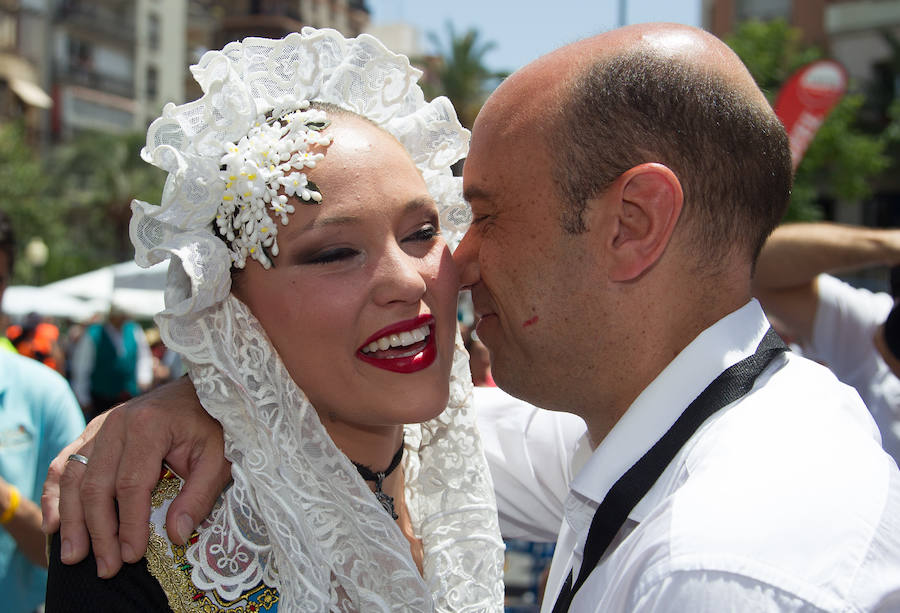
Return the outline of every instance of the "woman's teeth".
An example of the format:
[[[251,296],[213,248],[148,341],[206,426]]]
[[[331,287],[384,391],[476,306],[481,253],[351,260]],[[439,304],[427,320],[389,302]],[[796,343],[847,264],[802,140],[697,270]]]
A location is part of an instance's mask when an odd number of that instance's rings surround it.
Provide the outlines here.
[[[421,341],[428,337],[430,331],[429,326],[427,324],[410,331],[405,331],[398,334],[392,334],[382,337],[377,340],[372,342],[361,350],[365,353],[373,353],[380,350],[386,350],[391,348],[408,346]]]

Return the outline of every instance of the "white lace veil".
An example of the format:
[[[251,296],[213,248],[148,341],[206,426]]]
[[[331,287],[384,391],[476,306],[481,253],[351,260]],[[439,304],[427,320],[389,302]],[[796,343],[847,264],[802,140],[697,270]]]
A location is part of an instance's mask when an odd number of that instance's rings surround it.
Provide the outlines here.
[[[260,114],[310,100],[332,103],[373,120],[402,143],[421,172],[441,211],[442,232],[452,244],[462,234],[472,215],[461,197],[460,179],[452,177],[448,166],[466,154],[469,138],[445,97],[426,103],[416,82],[421,73],[368,34],[349,40],[333,30],[304,29],[281,40],[249,38],[205,54],[191,71],[205,93],[199,100],[180,106],[169,104],[150,128],[142,158],[169,172],[160,207],[134,200],[130,232],[139,265],[148,266],[171,257],[165,309],[156,318],[164,342],[183,355],[203,406],[222,423],[234,481],[188,551],[194,584],[230,599],[263,581],[279,589],[283,611],[502,611],[502,555],[492,486],[474,421],[467,361],[458,334],[448,407],[438,418],[406,427],[404,465],[407,498],[415,532],[422,539],[425,555],[423,580],[411,558],[409,544],[347,458],[333,444],[303,392],[295,384],[257,321],[244,304],[230,295],[230,257],[226,246],[212,231],[212,221],[225,188],[218,174],[224,143],[242,138]]]

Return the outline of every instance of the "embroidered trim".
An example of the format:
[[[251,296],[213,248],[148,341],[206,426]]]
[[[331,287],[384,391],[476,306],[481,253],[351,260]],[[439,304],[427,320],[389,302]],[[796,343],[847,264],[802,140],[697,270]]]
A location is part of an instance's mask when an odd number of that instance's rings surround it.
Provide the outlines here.
[[[166,501],[171,501],[177,496],[181,489],[181,480],[176,476],[174,472],[164,467],[159,480],[151,493],[151,508],[157,509],[163,506]]]
[[[174,560],[169,553],[170,549],[168,541],[156,533],[154,523],[150,522],[150,538],[145,556],[149,571],[161,586],[167,598],[170,607],[174,613],[184,613],[201,610],[191,606],[194,601],[190,596],[191,591],[195,591],[188,577],[173,564]]]
[[[242,593],[234,600],[224,600],[214,592],[205,592],[197,588],[190,579],[192,567],[185,555],[186,547],[177,545],[157,533],[157,524],[153,519],[159,519],[161,524],[170,503],[181,489],[182,482],[172,471],[165,470],[151,495],[152,516],[149,523],[150,537],[145,557],[150,572],[160,585],[166,595],[169,606],[174,613],[214,613],[225,611],[232,613],[254,613],[277,610],[279,595],[277,590],[262,583]],[[187,545],[196,543],[199,535],[195,531]]]

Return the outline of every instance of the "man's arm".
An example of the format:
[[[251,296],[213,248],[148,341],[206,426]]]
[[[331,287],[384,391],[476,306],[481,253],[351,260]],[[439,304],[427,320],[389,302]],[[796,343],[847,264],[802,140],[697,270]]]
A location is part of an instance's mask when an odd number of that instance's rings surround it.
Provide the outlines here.
[[[760,301],[764,309],[784,326],[786,332],[802,344],[811,341],[818,300],[817,276],[823,273],[837,273],[875,266],[893,266],[900,263],[900,230],[868,228],[827,223],[797,223],[782,225],[774,231],[765,244],[759,257],[753,281],[753,293]]]
[[[188,379],[182,378],[117,407],[94,419],[77,440],[62,451],[51,464],[42,499],[47,534],[61,529],[63,562],[72,564],[84,559],[92,545],[101,577],[114,576],[122,561],[135,562],[142,556],[148,542],[149,494],[157,481],[163,459],[185,479],[185,485],[168,510],[166,525],[171,540],[182,544],[197,525],[210,512],[216,499],[230,480],[230,465],[224,458],[222,427],[203,410]],[[579,455],[579,440],[586,430],[583,421],[573,415],[543,412],[493,389],[485,398],[478,389],[474,395],[487,456],[492,472],[507,535],[544,540],[554,540],[562,515],[562,504]],[[79,453],[89,458],[88,466],[66,460],[70,453]]]
[[[47,564],[45,551],[46,541],[41,529],[41,511],[35,503],[4,479],[0,478],[0,516],[5,520],[2,526],[16,542],[17,547],[27,558],[30,562],[38,566],[46,568]]]
[[[120,569],[122,561],[135,562],[141,558],[147,546],[151,491],[158,480],[163,459],[187,481],[168,511],[166,523],[169,536],[175,543],[182,543],[211,510],[217,497],[230,481],[230,464],[224,459],[224,444],[221,426],[203,410],[188,379],[184,378],[158,388],[113,409],[93,420],[78,439],[59,453],[50,466],[42,497],[45,532],[50,534],[60,529],[62,559],[67,565],[83,560],[92,545],[98,564],[98,576],[111,577]],[[71,453],[79,453],[89,458],[88,466],[66,460]]]
[[[477,422],[495,490],[502,537],[539,541],[555,541],[564,515],[564,504],[572,478],[591,453],[584,420],[572,414],[539,409],[496,388],[475,387],[473,401]]]

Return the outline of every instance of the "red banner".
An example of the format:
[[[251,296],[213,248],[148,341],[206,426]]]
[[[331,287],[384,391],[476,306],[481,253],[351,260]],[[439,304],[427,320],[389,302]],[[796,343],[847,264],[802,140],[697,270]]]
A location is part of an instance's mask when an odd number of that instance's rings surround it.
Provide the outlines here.
[[[789,138],[794,169],[796,169],[810,143],[828,114],[845,93],[848,80],[846,71],[841,64],[832,60],[820,60],[811,63],[797,70],[784,85],[780,91],[775,103],[774,110],[784,125]]]

